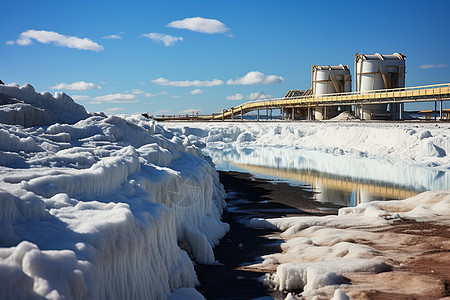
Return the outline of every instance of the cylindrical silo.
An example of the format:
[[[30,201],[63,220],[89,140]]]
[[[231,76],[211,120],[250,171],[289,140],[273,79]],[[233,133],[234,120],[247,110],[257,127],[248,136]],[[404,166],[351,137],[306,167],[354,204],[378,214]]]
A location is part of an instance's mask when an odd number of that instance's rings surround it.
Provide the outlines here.
[[[356,91],[361,92],[375,90],[398,88],[403,88],[405,85],[405,55],[401,53],[395,53],[391,55],[382,55],[378,53],[372,55],[356,54],[355,55]],[[388,118],[387,104],[373,104],[371,105],[364,105],[362,109],[362,115],[363,119]]]
[[[324,66],[316,65],[312,65],[312,95],[317,96],[327,94],[349,92],[351,92],[351,76],[350,71],[347,65],[329,66],[331,65]],[[327,119],[336,116],[338,112],[338,106],[329,106],[327,107],[316,107],[314,110],[314,115],[316,120],[321,120],[325,118]],[[324,115],[326,110],[326,116]]]

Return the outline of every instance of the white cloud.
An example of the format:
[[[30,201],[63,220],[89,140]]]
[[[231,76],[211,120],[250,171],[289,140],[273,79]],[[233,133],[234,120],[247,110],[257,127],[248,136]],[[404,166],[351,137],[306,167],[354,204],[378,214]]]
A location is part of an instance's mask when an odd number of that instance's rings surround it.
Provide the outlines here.
[[[163,91],[156,94],[146,93],[145,92],[144,96],[149,98],[154,97],[161,95],[166,95],[169,93],[165,91]]]
[[[191,18],[186,18],[182,20],[173,21],[166,25],[169,27],[180,29],[187,29],[192,31],[211,34],[224,33],[229,33],[229,28],[225,24],[217,20],[213,19],[208,19],[200,17],[195,17]]]
[[[436,68],[440,68],[447,67],[447,65],[443,64],[438,64],[434,63],[432,64],[426,64],[419,66],[419,68],[424,69]]]
[[[183,41],[183,38],[174,36],[157,33],[150,33],[146,34],[142,34],[141,36],[146,37],[152,40],[157,43],[162,42],[166,47],[168,46],[172,46],[177,42],[179,41]]]
[[[139,101],[136,99],[136,95],[132,94],[124,94],[118,93],[116,94],[110,94],[102,96],[98,96],[93,98],[91,104],[114,103],[135,103]]]
[[[243,99],[245,97],[241,94],[237,93],[231,96],[227,96],[226,99],[232,101],[238,101]]]
[[[175,99],[181,98],[181,96],[177,95],[171,95],[170,98]]]
[[[104,48],[100,45],[87,38],[80,38],[72,36],[68,36],[57,33],[57,32],[41,30],[27,30],[29,31],[22,32],[19,37],[16,41],[8,41],[7,44],[10,45],[17,44],[21,46],[27,46],[33,44],[32,40],[35,40],[41,43],[47,44],[51,43],[57,46],[72,48],[83,50],[102,51]]]
[[[119,112],[124,110],[124,108],[120,107],[112,107],[114,108],[109,108],[105,110],[106,115],[107,114],[111,114]]]
[[[188,87],[196,86],[197,87],[205,87],[218,86],[223,85],[223,81],[222,80],[214,79],[210,81],[202,81],[198,80],[190,81],[170,81],[164,78],[160,77],[160,78],[153,80],[152,82],[159,85],[167,86]]]
[[[189,93],[192,95],[197,95],[203,93],[203,90],[199,89],[194,89],[196,90],[193,90]]]
[[[76,101],[85,101],[90,99],[90,97],[86,95],[72,95],[71,98]]]
[[[131,92],[131,93],[136,95],[141,94],[142,94],[145,92],[139,89],[133,89]]]
[[[254,92],[247,96],[247,99],[251,100],[255,100],[266,99],[272,98],[272,96],[270,95],[268,95],[263,92]]]
[[[102,37],[102,39],[122,39],[122,36],[114,34],[113,34],[106,36]]]
[[[169,110],[160,110],[156,112],[155,111],[155,115],[159,115],[171,113],[170,112]]]
[[[234,80],[231,79],[227,81],[228,86],[229,85],[244,85],[265,84],[275,84],[280,83],[284,81],[284,78],[280,76],[272,75],[266,75],[258,71],[252,71],[241,77]]]
[[[202,111],[201,109],[188,109],[181,111],[180,114],[195,114]]]
[[[51,87],[51,89],[56,90],[84,90],[101,89],[101,87],[96,85],[93,83],[89,83],[82,81],[78,81],[80,82],[76,82],[69,84],[65,83],[61,83]]]
[[[244,98],[250,100],[259,100],[272,98],[272,96],[270,95],[268,95],[263,92],[254,92],[249,95],[244,97],[244,95],[237,93],[233,95],[229,96],[226,97],[227,100],[236,101],[243,100]]]

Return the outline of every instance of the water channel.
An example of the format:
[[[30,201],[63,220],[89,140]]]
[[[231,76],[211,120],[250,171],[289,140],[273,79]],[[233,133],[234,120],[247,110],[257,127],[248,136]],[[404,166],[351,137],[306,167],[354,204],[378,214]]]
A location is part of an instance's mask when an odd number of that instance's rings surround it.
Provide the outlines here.
[[[424,191],[450,189],[450,170],[442,170],[422,165],[416,165],[405,161],[373,158],[362,155],[344,155],[340,150],[327,152],[304,150],[291,147],[217,148],[208,147],[204,150],[207,155],[211,156],[218,170],[247,172],[261,178],[277,181],[283,181],[293,185],[300,185],[313,190],[317,201],[326,202],[347,206],[354,206],[360,203],[377,200],[387,200],[408,198]]]

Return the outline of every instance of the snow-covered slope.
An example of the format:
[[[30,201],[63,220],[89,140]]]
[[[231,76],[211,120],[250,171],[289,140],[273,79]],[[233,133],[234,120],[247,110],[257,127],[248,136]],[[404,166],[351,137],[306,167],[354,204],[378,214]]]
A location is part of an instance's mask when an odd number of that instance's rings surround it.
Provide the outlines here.
[[[292,147],[305,150],[316,150],[337,155],[348,155],[356,157],[385,158],[404,161],[411,163],[446,169],[450,168],[450,125],[446,123],[437,124],[425,123],[395,123],[331,122],[288,122],[284,123],[260,122],[230,123],[166,123],[165,126],[187,136],[194,141],[205,144],[210,148],[236,148],[277,147]]]
[[[0,108],[0,299],[35,298],[68,299],[164,299],[174,291],[179,295],[186,293],[199,296],[194,290],[180,288],[193,287],[197,282],[191,258],[200,263],[215,263],[212,248],[228,229],[228,225],[220,222],[224,201],[224,193],[214,167],[185,136],[168,131],[156,124],[138,116],[123,118],[89,114],[64,93],[53,96],[47,93],[37,94],[30,85],[22,86],[0,86],[2,101]]]

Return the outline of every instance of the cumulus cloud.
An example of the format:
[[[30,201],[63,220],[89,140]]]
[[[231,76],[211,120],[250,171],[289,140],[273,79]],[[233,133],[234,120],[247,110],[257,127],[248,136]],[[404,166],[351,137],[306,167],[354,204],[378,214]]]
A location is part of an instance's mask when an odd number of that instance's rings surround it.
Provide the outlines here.
[[[109,108],[105,110],[106,115],[107,114],[111,114],[119,112],[124,110],[124,108],[120,107],[112,107],[114,108]]]
[[[170,81],[164,78],[160,77],[160,78],[153,80],[152,82],[159,85],[167,86],[188,87],[193,87],[191,86],[200,87],[204,87],[219,86],[223,85],[223,81],[222,80],[214,79],[210,81],[202,81],[198,80],[190,81]]]
[[[270,95],[268,95],[263,92],[254,92],[247,96],[247,99],[251,100],[255,100],[266,99],[272,98],[272,96]]]
[[[195,114],[202,111],[201,109],[187,109],[180,112],[182,114]]]
[[[84,90],[101,89],[101,87],[94,84],[95,83],[90,83],[82,81],[78,81],[80,82],[75,82],[70,84],[66,83],[61,83],[51,87],[51,89],[56,90]]]
[[[234,101],[238,101],[243,99],[245,97],[241,94],[237,93],[236,94],[229,96],[226,97],[227,100]]]
[[[227,81],[228,86],[229,85],[245,85],[266,84],[276,84],[280,83],[284,81],[284,78],[280,76],[272,75],[266,75],[258,71],[252,71],[241,77],[234,80],[231,79]]]
[[[419,66],[419,68],[424,69],[436,68],[440,68],[447,67],[447,65],[443,64],[438,64],[434,63],[432,64],[426,64]]]
[[[106,36],[102,37],[102,39],[122,39],[122,36],[114,34],[113,34]]]
[[[229,33],[229,28],[223,23],[219,21],[214,19],[210,19],[199,17],[195,17],[191,18],[186,18],[182,20],[173,21],[166,25],[170,28],[185,29],[197,32],[212,34],[223,33]]]
[[[93,98],[91,103],[89,104],[94,104],[113,103],[135,103],[139,101],[136,99],[136,95],[132,94],[126,94],[118,93],[116,94],[110,94],[102,96],[98,96]]]
[[[237,93],[236,94],[229,96],[227,96],[226,99],[232,101],[237,101],[245,99],[243,98],[250,100],[259,100],[272,98],[272,96],[270,95],[268,95],[263,92],[254,92],[247,96]]]
[[[76,101],[85,101],[90,99],[90,97],[86,95],[72,95],[71,98]]]
[[[183,41],[183,38],[174,36],[157,33],[150,33],[146,34],[142,34],[141,36],[146,37],[152,40],[157,43],[163,43],[165,47],[169,46],[173,46],[176,42],[181,41]]]
[[[156,94],[146,93],[145,92],[144,96],[149,98],[154,97],[161,95],[167,95],[168,93],[167,91],[163,91]]]
[[[193,90],[189,93],[192,95],[197,95],[203,93],[203,90],[199,89],[194,89],[196,90]]]
[[[104,50],[103,46],[100,45],[87,38],[80,38],[72,36],[68,36],[57,33],[57,32],[41,30],[27,30],[29,31],[22,32],[19,37],[16,41],[8,41],[7,44],[10,45],[17,44],[21,46],[28,46],[33,44],[32,40],[36,40],[38,42],[46,44],[50,43],[59,46],[78,49],[81,50],[89,50],[98,52]]]
[[[154,113],[156,114],[154,115],[167,114],[171,112],[168,110],[160,110]]]
[[[131,93],[136,95],[140,94],[144,94],[144,91],[143,91],[139,89],[133,89],[131,92]]]

